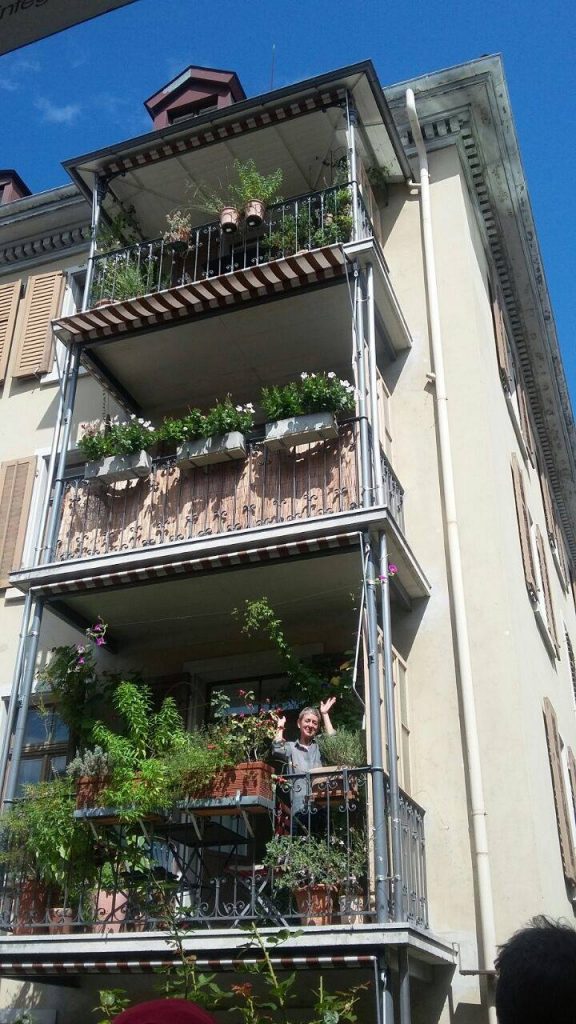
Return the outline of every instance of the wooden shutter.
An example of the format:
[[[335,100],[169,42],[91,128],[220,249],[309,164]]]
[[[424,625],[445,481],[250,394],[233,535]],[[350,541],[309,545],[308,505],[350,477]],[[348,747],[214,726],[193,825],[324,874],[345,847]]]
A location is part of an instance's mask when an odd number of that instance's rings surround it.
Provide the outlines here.
[[[570,792],[573,813],[576,820],[576,760],[573,752],[571,748],[568,748],[567,754],[570,785],[571,794]],[[576,850],[575,852],[575,860],[576,858]]]
[[[489,288],[492,307],[493,323],[496,346],[498,365],[502,384],[505,390],[510,394],[511,386],[512,368],[510,362],[509,347],[503,312],[504,303],[502,294],[495,273],[492,273]]]
[[[21,282],[19,280],[9,284],[0,285],[0,384],[4,381],[10,352],[21,289]]]
[[[555,520],[552,500],[549,483],[546,471],[539,463],[538,467],[546,526],[549,539],[551,543],[555,543]]]
[[[516,375],[518,402],[521,430],[529,457],[533,460],[535,451],[534,438],[531,425],[526,394],[521,374],[518,370]]]
[[[10,572],[19,566],[25,537],[36,466],[36,460],[33,456],[3,463],[0,467],[0,589],[9,586],[8,576]]]
[[[23,321],[20,333],[16,363],[13,373],[16,378],[25,378],[45,373],[51,369],[53,354],[52,332],[50,321],[59,314],[64,286],[64,275],[60,272],[51,272],[32,277],[28,280],[24,302]]]
[[[536,527],[536,544],[545,606],[548,629],[549,633],[554,645],[556,656],[559,657],[559,646],[553,609],[551,592],[544,545],[542,536],[538,527]]]
[[[535,569],[530,534],[530,519],[526,502],[522,474],[515,454],[513,452],[511,464],[513,483],[518,522],[522,559],[526,584],[531,600],[537,600],[537,590]]]
[[[543,709],[547,742],[549,755],[555,806],[563,868],[566,879],[572,883],[576,883],[576,857],[572,837],[569,814],[569,807],[564,782],[564,777],[562,768],[560,736],[558,731],[556,715],[549,700],[545,697]]]

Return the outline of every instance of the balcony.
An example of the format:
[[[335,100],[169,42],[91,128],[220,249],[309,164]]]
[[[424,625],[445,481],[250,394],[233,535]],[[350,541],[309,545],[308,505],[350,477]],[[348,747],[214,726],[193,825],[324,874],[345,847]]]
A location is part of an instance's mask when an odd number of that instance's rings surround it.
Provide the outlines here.
[[[354,421],[340,424],[338,438],[332,441],[320,441],[280,451],[270,451],[257,440],[249,441],[246,459],[184,470],[175,466],[175,456],[154,458],[151,475],[142,481],[104,485],[79,476],[68,478],[63,498],[61,519],[55,559],[61,561],[123,553],[153,546],[182,542],[348,513],[361,506],[358,464],[359,424]],[[387,460],[383,457],[388,509],[399,527],[403,530],[403,491]]]
[[[0,890],[0,932],[18,935],[63,935],[162,932],[173,929],[197,931],[216,927],[234,929],[253,921],[259,926],[364,925],[375,921],[373,851],[370,836],[371,769],[328,770],[321,780],[299,775],[278,782],[274,798],[236,796],[216,801],[197,799],[129,824],[120,822],[109,810],[76,811],[78,828],[90,830],[90,862],[83,877],[70,874],[60,892],[49,891],[15,852]],[[400,920],[425,930],[428,926],[423,809],[402,792],[401,797],[402,862],[400,883],[395,893],[387,883],[388,920]],[[334,859],[333,872],[320,909],[312,907],[312,881],[320,876],[326,858]],[[300,785],[312,793],[298,822],[290,816],[289,789]],[[387,798],[386,821],[388,848],[391,840],[391,823]],[[314,866],[296,871],[295,857]],[[400,899],[400,914],[396,914],[395,899]],[[268,845],[274,832],[282,835]]]

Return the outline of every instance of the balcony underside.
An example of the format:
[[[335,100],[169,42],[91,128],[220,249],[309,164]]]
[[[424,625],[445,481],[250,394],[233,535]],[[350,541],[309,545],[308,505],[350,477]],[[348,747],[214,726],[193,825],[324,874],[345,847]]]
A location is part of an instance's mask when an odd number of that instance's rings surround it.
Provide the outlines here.
[[[194,404],[207,404],[231,390],[238,401],[255,400],[263,383],[283,383],[302,372],[329,367],[344,376],[350,375],[352,315],[349,290],[344,279],[345,249],[335,246],[265,264],[251,270],[224,275],[191,285],[184,285],[138,299],[115,303],[53,322],[56,332],[66,343],[82,345],[83,359],[93,373],[131,407],[153,415],[189,406],[192,394]],[[370,240],[363,246],[371,251],[376,272],[377,312],[382,325],[378,345],[387,345],[392,353],[410,346],[410,337],[376,246]]]

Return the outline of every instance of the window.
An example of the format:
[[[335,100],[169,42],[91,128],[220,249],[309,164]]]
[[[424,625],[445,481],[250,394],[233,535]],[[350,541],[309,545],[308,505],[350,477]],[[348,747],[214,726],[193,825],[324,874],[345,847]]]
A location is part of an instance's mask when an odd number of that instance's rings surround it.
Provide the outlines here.
[[[32,707],[28,709],[25,728],[22,756],[18,770],[16,796],[21,795],[24,784],[51,780],[64,772],[68,758],[68,728],[54,709],[41,709]]]
[[[504,311],[504,301],[500,287],[494,273],[492,281],[488,285],[492,309],[492,315],[498,365],[502,384],[512,421],[523,456],[534,462],[535,446],[526,393],[520,367],[516,358],[507,328]]]
[[[10,461],[0,464],[0,588],[8,588],[10,572],[19,567],[24,545],[36,468],[36,460],[33,456]]]
[[[86,268],[74,268],[67,271],[60,314],[63,317],[72,315],[82,308],[83,295],[86,276]],[[43,379],[43,384],[52,384],[59,381],[63,374],[66,351],[64,343],[55,337],[54,358],[50,372]],[[79,372],[84,373],[86,372],[82,366]]]
[[[543,504],[547,533],[554,561],[562,587],[567,593],[570,576],[568,566],[568,561],[562,531],[556,518],[548,476],[542,462],[538,461],[538,468]]]
[[[60,313],[64,289],[65,275],[58,270],[33,276],[28,279],[23,303],[22,322],[18,334],[13,371],[14,377],[24,379],[45,374],[52,368],[53,358],[53,336],[50,321]]]
[[[550,763],[552,784],[563,870],[566,880],[572,884],[576,884],[576,871],[575,820],[576,766],[573,753],[570,749],[563,756],[563,746],[558,729],[556,714],[549,699],[545,697],[543,709],[545,728]],[[567,764],[569,779],[569,792],[567,792],[566,783],[565,763]]]
[[[400,787],[409,794],[411,785],[410,746],[410,731],[408,711],[407,664],[396,650],[392,647],[392,667],[394,690],[395,731],[396,742],[398,778]],[[384,668],[382,638],[382,634],[379,627],[378,634],[379,667],[382,680],[384,680]],[[383,742],[387,741],[385,700],[382,700],[381,711],[381,723]],[[385,760],[386,768],[389,769],[389,755],[387,742]],[[369,742],[369,723],[366,724],[367,739]],[[369,668],[365,662],[365,675]]]
[[[527,505],[523,476],[516,457],[513,453],[511,465],[523,568],[526,585],[539,627],[554,657],[559,658],[559,647],[545,551],[541,532],[533,520]]]

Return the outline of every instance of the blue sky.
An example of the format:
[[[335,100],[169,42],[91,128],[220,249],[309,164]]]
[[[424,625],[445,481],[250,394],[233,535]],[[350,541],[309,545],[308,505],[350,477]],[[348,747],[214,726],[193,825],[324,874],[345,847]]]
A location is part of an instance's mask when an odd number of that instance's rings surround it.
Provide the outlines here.
[[[384,85],[499,51],[503,55],[509,90],[573,403],[576,408],[576,314],[572,297],[576,203],[571,182],[576,76],[574,56],[575,20],[570,4],[554,0],[545,5],[529,0],[486,0],[481,4],[432,0],[414,4],[385,0],[217,0],[210,4],[192,0],[138,0],[134,4],[0,58],[1,166],[15,168],[35,192],[67,182],[60,161],[149,130],[151,123],[142,103],[185,66],[193,63],[236,70],[248,96],[270,88],[272,48],[275,44],[275,88],[364,58],[371,58]]]

